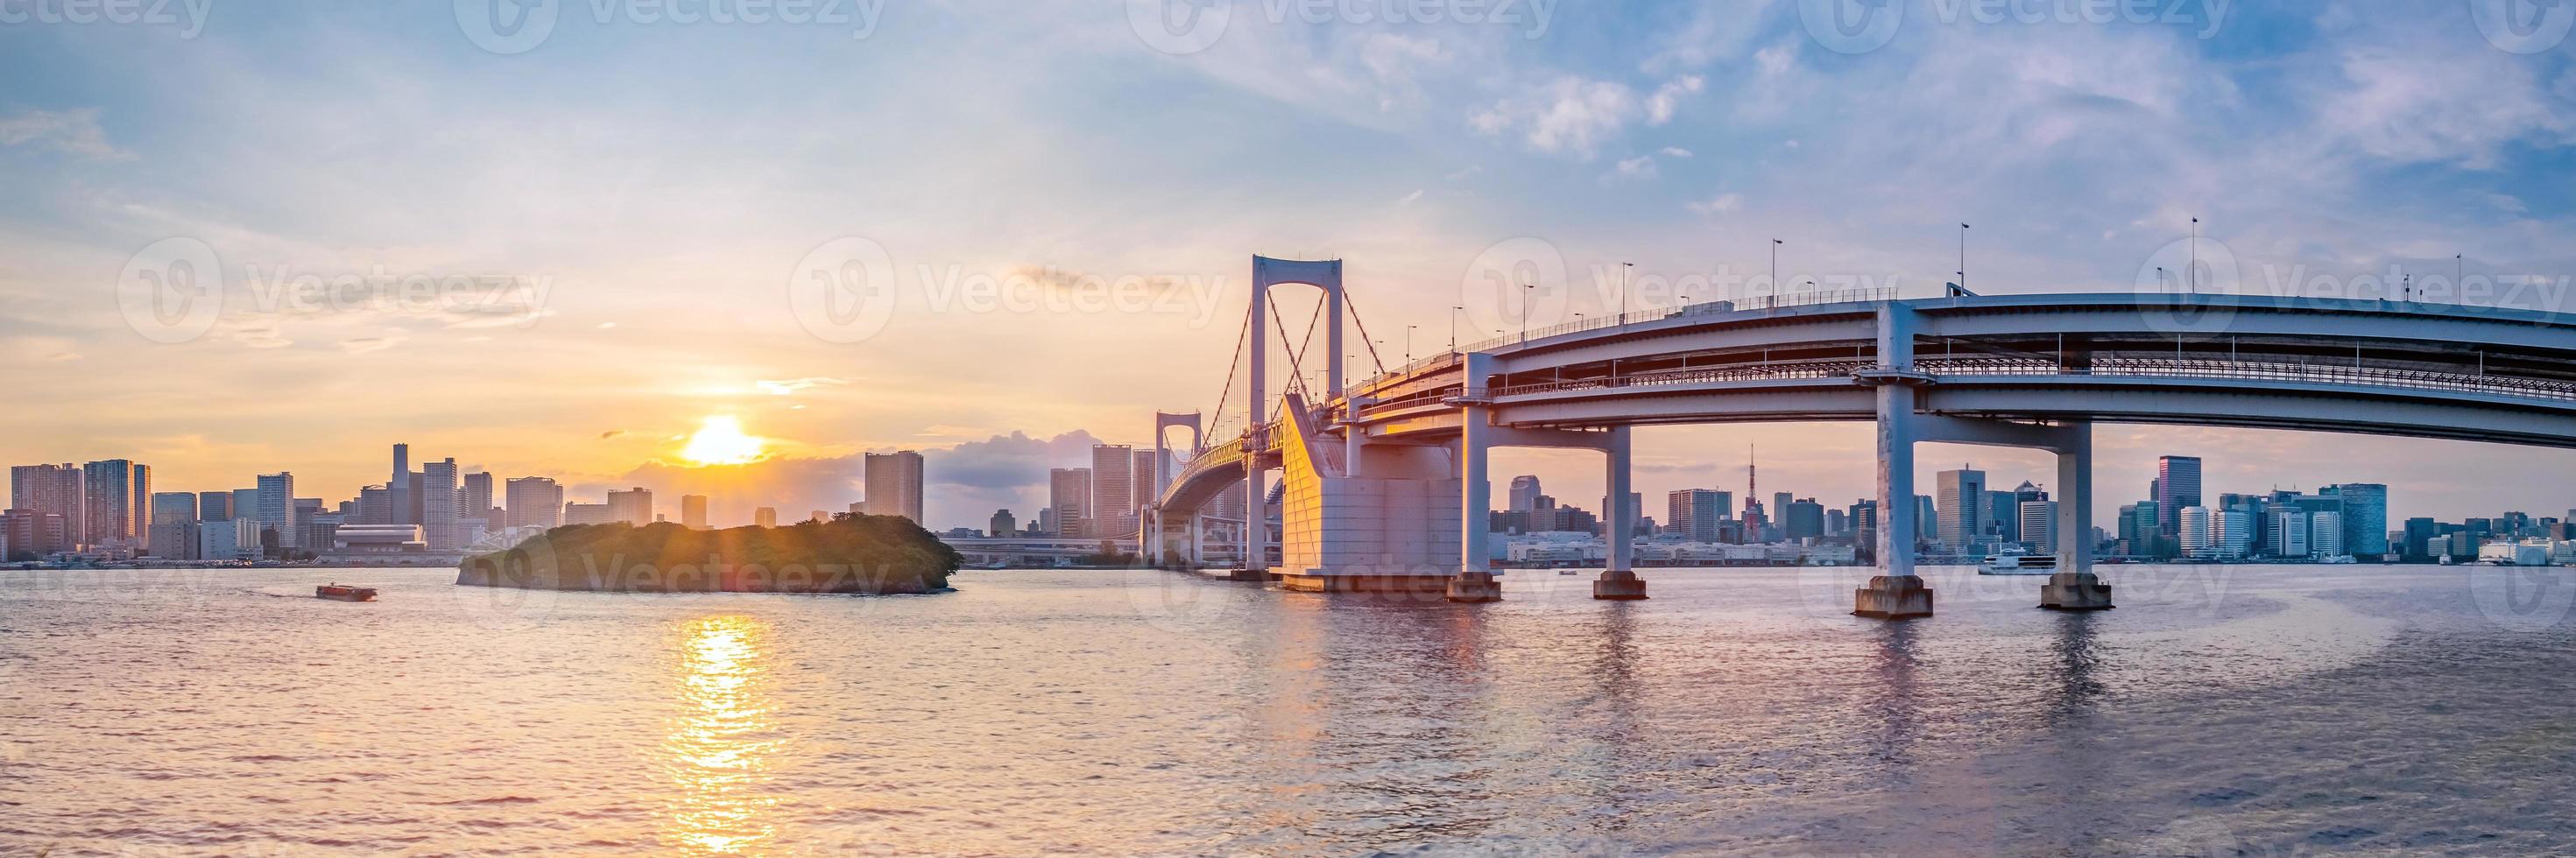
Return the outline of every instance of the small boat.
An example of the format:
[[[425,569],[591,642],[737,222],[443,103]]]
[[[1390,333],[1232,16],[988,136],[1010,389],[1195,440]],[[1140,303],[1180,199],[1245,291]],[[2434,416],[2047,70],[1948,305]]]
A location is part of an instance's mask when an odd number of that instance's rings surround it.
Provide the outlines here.
[[[346,586],[333,583],[315,587],[315,598],[354,602],[365,602],[374,601],[377,596],[377,589],[371,588]]]
[[[2031,576],[2052,575],[2057,571],[2057,558],[2052,555],[2031,555],[2019,550],[2007,549],[1983,558],[1979,566],[1979,575]]]
[[[1580,574],[1579,570],[1566,569],[1557,571],[1560,576],[1574,576]]]

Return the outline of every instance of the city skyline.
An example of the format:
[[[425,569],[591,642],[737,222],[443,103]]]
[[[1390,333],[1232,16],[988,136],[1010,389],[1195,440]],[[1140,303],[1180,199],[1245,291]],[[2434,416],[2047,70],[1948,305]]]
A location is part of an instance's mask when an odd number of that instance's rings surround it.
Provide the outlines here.
[[[1779,246],[1784,279],[1855,280],[1931,296],[1959,265],[1955,223],[1976,223],[1966,262],[1980,293],[2139,291],[2158,253],[2195,226],[2239,268],[2224,291],[2297,292],[2317,278],[2358,291],[2390,280],[2540,275],[2537,285],[2467,299],[2566,309],[2576,205],[2545,192],[2573,101],[2550,70],[2490,46],[2458,4],[2231,10],[2230,33],[2258,55],[2205,53],[2168,27],[1922,26],[1862,62],[1818,44],[1786,4],[1753,11],[1567,7],[1542,41],[1497,26],[1401,29],[1263,24],[1186,57],[1157,54],[1120,17],[1057,9],[954,10],[955,20],[890,17],[881,37],[765,27],[759,73],[718,61],[752,32],[565,22],[547,46],[498,60],[458,32],[452,9],[234,7],[180,51],[155,27],[24,28],[0,65],[18,79],[94,81],[0,106],[0,177],[23,192],[0,210],[14,264],[0,275],[0,345],[15,406],[0,412],[0,461],[158,461],[171,484],[213,485],[284,467],[335,496],[369,482],[382,439],[406,436],[494,474],[552,474],[577,491],[690,479],[685,438],[728,417],[771,458],[836,480],[857,475],[861,453],[1028,440],[1134,441],[1140,412],[1209,409],[1245,303],[1244,249],[1347,256],[1384,362],[1587,314],[1733,295]],[[2383,462],[2426,513],[2557,503],[2516,475],[2576,471],[2572,452],[2357,437],[2110,426],[2106,468],[2169,451],[2270,465],[2282,483],[2316,483],[2345,461]],[[1849,495],[1868,441],[1858,427],[1787,425],[1641,431],[1639,489],[1695,484],[1732,463],[1696,457],[1759,442],[1780,477]],[[118,308],[117,272],[167,239],[202,242],[220,263],[222,311],[201,337],[159,343]],[[885,248],[897,298],[882,330],[853,343],[817,336],[789,300],[803,260],[844,237]],[[1568,296],[1518,307],[1462,291],[1487,251],[1526,237],[1563,258]],[[287,284],[384,273],[501,283],[438,302],[298,300]],[[929,500],[932,522],[963,525],[1042,501],[1046,462],[1012,479],[957,483]],[[969,304],[967,286],[994,283],[1020,297],[1064,296],[1090,276],[1145,284],[1148,300],[1127,309]],[[243,95],[219,104],[133,81],[129,57],[148,54]],[[839,89],[817,96],[778,80],[949,68],[924,87]],[[531,77],[598,81],[587,124],[514,85]],[[312,80],[376,75],[413,81],[403,103],[302,92]],[[322,117],[390,136],[362,161],[322,147]],[[1132,83],[1199,110],[1131,127],[1097,120],[1140,112]],[[993,152],[954,141],[1110,137],[1095,149]],[[1928,160],[1886,135],[1848,133],[1861,115],[1947,142]],[[577,48],[611,35],[654,47],[655,63],[601,56]],[[367,51],[307,51],[312,28],[366,34]],[[1586,470],[1538,461],[1524,468],[1564,483]],[[1304,319],[1312,299],[1283,293],[1282,316]],[[1313,150],[1292,141],[1353,134],[1350,145]],[[351,187],[406,205],[350,204]],[[672,104],[701,119],[645,121]],[[805,475],[749,476],[765,490]],[[537,128],[569,136],[532,149]],[[957,199],[952,187],[1011,189]]]

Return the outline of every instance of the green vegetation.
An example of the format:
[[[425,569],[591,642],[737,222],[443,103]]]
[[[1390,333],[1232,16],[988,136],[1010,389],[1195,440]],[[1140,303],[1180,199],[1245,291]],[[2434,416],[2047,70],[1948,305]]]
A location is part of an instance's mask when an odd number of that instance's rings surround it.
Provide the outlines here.
[[[555,528],[506,550],[468,557],[460,566],[459,585],[604,592],[757,592],[894,594],[935,592],[946,588],[948,576],[959,568],[961,556],[921,527],[898,516],[843,515],[824,523],[806,522],[784,527],[747,526],[721,530],[692,530],[675,523],[574,525]]]

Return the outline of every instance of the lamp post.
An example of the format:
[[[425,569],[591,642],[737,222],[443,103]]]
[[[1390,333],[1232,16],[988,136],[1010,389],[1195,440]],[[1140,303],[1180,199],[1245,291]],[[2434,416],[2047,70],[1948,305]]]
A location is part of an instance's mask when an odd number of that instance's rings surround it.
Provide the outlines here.
[[[1630,271],[1634,266],[1634,262],[1622,262],[1622,275],[1620,295],[1620,311],[1617,322],[1623,328],[1629,311],[1629,279]]]
[[[1524,282],[1524,299],[1521,305],[1520,314],[1523,327],[1521,334],[1521,343],[1526,344],[1527,339],[1530,328],[1530,318],[1531,304],[1534,298],[1535,283]]]
[[[1412,344],[1413,334],[1418,325],[1409,325],[1406,326],[1406,339],[1405,362],[1408,367],[1412,362]]]
[[[1457,329],[1456,322],[1459,316],[1463,314],[1464,306],[1452,306],[1453,311],[1449,316],[1449,341],[1450,351],[1454,357],[1457,352]]]

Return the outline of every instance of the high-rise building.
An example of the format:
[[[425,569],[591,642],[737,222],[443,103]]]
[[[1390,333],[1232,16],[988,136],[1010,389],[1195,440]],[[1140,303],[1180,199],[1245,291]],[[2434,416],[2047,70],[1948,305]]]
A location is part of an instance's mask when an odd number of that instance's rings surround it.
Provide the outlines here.
[[[1536,508],[1536,499],[1543,494],[1539,477],[1533,475],[1519,475],[1511,480],[1508,491],[1508,511],[1526,512]]]
[[[2312,552],[2320,556],[2349,555],[2345,541],[2344,514],[2340,511],[2325,511],[2312,514],[2310,518],[2310,541]]]
[[[564,524],[564,491],[555,480],[545,477],[525,477],[505,480],[505,519],[512,527],[555,527]]]
[[[865,504],[870,514],[905,517],[917,524],[923,524],[923,490],[924,482],[923,457],[916,451],[906,450],[888,454],[869,453],[864,456],[864,472]]]
[[[2265,553],[2276,558],[2305,558],[2311,553],[2310,536],[2310,514],[2294,506],[2277,506],[2267,510],[2269,518],[2266,537]]]
[[[387,485],[396,502],[396,514],[400,519],[398,524],[417,524],[419,509],[414,500],[416,489],[412,482],[413,473],[410,469],[408,444],[398,443],[392,446],[392,469],[390,481]]]
[[[82,467],[83,515],[86,544],[138,546],[148,536],[150,511],[149,468],[123,459],[89,462]]]
[[[460,517],[476,517],[494,521],[491,516],[494,506],[495,493],[492,474],[487,471],[461,474],[458,508]]]
[[[197,530],[196,558],[203,560],[255,560],[261,556],[261,524],[249,517],[237,517],[228,521],[213,521],[201,522]]]
[[[151,495],[151,526],[148,542],[153,556],[168,559],[194,559],[195,525],[197,521],[197,495],[189,492],[156,492]]]
[[[1157,460],[1157,451],[1150,448],[1138,448],[1134,454],[1133,479],[1135,483],[1133,503],[1141,518],[1144,509],[1150,506],[1159,497],[1162,486],[1160,476],[1161,469]]]
[[[691,494],[680,496],[681,522],[686,528],[701,530],[709,528],[708,509],[708,496]]]
[[[611,520],[638,526],[649,524],[654,522],[652,492],[642,487],[634,487],[624,491],[612,490],[607,493],[607,505]]]
[[[767,528],[777,526],[777,513],[774,507],[756,507],[753,516],[755,526]]]
[[[1939,533],[1939,508],[1931,496],[1917,494],[1916,499],[1917,540],[1937,538]]]
[[[232,507],[232,496],[230,492],[214,491],[198,492],[198,504],[197,521],[204,522],[229,521],[237,517]]]
[[[86,539],[86,492],[84,486],[84,469],[71,463],[12,466],[12,491],[10,508],[27,512],[34,516],[59,515],[67,532],[63,538],[67,544],[52,548],[60,551]]]
[[[2186,557],[2205,558],[2215,556],[2215,548],[2211,541],[2212,530],[2209,510],[2203,507],[2191,506],[2177,511],[2175,518],[2178,529],[2177,537],[2181,551]]]
[[[1665,527],[1691,541],[1710,543],[1717,542],[1721,522],[1731,516],[1732,496],[1729,492],[1707,489],[1685,489],[1669,492]]]
[[[1050,470],[1050,490],[1049,507],[1059,536],[1070,537],[1090,536],[1085,523],[1090,519],[1090,504],[1093,493],[1093,471],[1085,468],[1055,468]]]
[[[1783,504],[1778,512],[1784,538],[1794,541],[1825,536],[1825,511],[1821,504],[1811,498],[1791,500]]]
[[[264,530],[272,530],[277,533],[280,547],[288,548],[299,547],[297,540],[301,529],[295,519],[294,478],[290,471],[258,476],[256,481],[254,513],[251,517]]]
[[[424,463],[416,484],[420,499],[420,521],[426,541],[432,551],[450,551],[463,547],[456,521],[464,516],[460,508],[460,471],[452,456],[439,461]]]
[[[2038,552],[2045,553],[2054,553],[2058,550],[2056,532],[2057,503],[2048,499],[2018,501],[2017,510],[2018,541]]]
[[[2242,507],[2210,510],[2209,520],[2212,531],[2209,541],[2219,557],[2230,559],[2242,558],[2250,554],[2258,542],[2254,516],[2250,509]]]
[[[2344,553],[2366,560],[2382,558],[2389,553],[2387,510],[2388,491],[2384,484],[2347,483],[2334,486],[2327,490],[2340,497]]]
[[[1086,536],[1113,537],[1133,528],[1133,512],[1135,508],[1132,479],[1134,460],[1132,448],[1128,445],[1097,444],[1092,449],[1092,504],[1089,511],[1094,522]]]
[[[1937,476],[1937,500],[1939,519],[1937,537],[1942,543],[1955,549],[1964,549],[1980,543],[1985,530],[1983,514],[1990,504],[1986,491],[1986,475],[1983,471],[1964,468],[1942,471]]]
[[[1009,509],[1004,508],[996,510],[990,521],[989,535],[995,538],[1004,538],[1017,535],[1017,527],[1015,518]]]
[[[2159,531],[2168,536],[2178,535],[2182,526],[2178,520],[2181,509],[2202,506],[2202,461],[2199,457],[2165,456],[2159,459],[2158,476],[2153,484],[2154,499],[2157,503]]]

